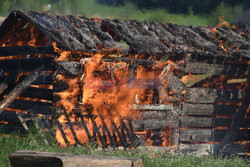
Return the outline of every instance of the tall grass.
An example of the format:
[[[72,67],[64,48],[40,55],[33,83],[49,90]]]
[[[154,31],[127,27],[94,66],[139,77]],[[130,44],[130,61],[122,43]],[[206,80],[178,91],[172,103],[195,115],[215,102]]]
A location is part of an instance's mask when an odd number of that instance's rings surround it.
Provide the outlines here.
[[[41,135],[36,131],[32,131],[25,135],[21,135],[26,138],[20,138],[21,134],[17,132],[16,133],[12,133],[8,136],[3,135],[4,132],[0,129],[0,167],[9,167],[10,163],[8,159],[9,154],[17,150],[33,150],[49,152],[64,152],[76,154],[81,154],[104,155],[121,156],[138,158],[142,159],[145,167],[245,167],[249,166],[250,161],[249,160],[236,157],[225,159],[221,158],[209,157],[201,157],[201,158],[193,156],[172,156],[164,153],[154,154],[140,150],[141,149],[136,149],[132,151],[110,150],[103,151],[101,150],[97,150],[89,146],[81,147],[74,147],[62,148],[58,146],[54,143],[51,143],[49,147],[44,143]]]
[[[96,2],[96,0],[62,0],[58,1],[40,0],[20,0],[20,3],[12,5],[11,1],[3,0],[2,4],[0,7],[0,15],[7,15],[11,10],[16,9],[21,9],[26,11],[30,10],[43,11],[45,10],[47,5],[51,2],[52,8],[46,11],[52,13],[69,14],[82,15],[88,17],[93,17],[108,18],[112,19],[116,18],[123,19],[130,19],[154,21],[162,23],[169,22],[176,23],[182,25],[207,26],[214,24],[217,24],[219,16],[225,16],[225,21],[232,21],[244,12],[242,6],[229,6],[222,2],[219,6],[218,5],[212,13],[208,14],[198,14],[194,15],[191,7],[188,14],[170,13],[167,10],[158,8],[154,9],[145,9],[139,10],[134,4],[130,3],[126,3],[125,5],[116,7],[112,6],[103,5]]]

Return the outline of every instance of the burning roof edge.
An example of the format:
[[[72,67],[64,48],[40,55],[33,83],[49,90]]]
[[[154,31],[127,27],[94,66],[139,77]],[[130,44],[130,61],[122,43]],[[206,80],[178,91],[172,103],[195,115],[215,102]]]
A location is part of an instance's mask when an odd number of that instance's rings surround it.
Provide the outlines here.
[[[162,55],[180,55],[189,53],[193,54],[217,56],[230,57],[246,57],[250,58],[250,28],[244,28],[234,29],[226,27],[219,28],[217,27],[204,27],[182,26],[170,23],[163,24],[145,21],[141,22],[134,20],[127,20],[89,19],[82,16],[78,16],[68,15],[64,16],[60,15],[51,15],[47,13],[42,13],[31,11],[26,13],[20,10],[16,10],[11,12],[7,18],[2,24],[0,28],[0,39],[8,31],[11,24],[16,24],[17,19],[24,19],[34,25],[51,39],[57,43],[59,48],[63,50],[72,50],[82,52],[91,52],[133,54]]]

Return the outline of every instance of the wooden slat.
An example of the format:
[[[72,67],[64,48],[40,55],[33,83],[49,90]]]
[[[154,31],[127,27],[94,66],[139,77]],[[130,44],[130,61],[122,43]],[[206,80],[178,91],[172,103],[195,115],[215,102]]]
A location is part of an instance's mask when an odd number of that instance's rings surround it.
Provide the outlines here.
[[[12,166],[19,167],[23,167],[23,166],[27,167],[40,166],[57,167],[61,166],[66,167],[81,166],[96,167],[109,167],[113,166],[120,167],[142,167],[143,165],[142,160],[140,159],[121,157],[102,156],[92,155],[76,155],[64,153],[65,154],[59,153],[43,152],[33,151],[22,150],[12,153],[9,157]]]
[[[179,124],[179,121],[174,119],[170,120],[161,120],[153,119],[151,120],[134,121],[132,121],[132,124],[135,131],[141,131],[147,129],[160,129],[166,127],[173,127],[177,128]]]
[[[187,62],[186,65],[186,67],[180,70],[184,70],[186,73],[199,74],[211,74],[215,75],[224,74],[247,74],[249,71],[250,70],[250,66],[247,64],[211,64],[203,62]]]
[[[232,121],[231,119],[225,118],[215,118],[199,117],[182,117],[181,120],[180,127],[198,128],[205,128],[222,127],[229,127],[231,125]]]
[[[53,64],[52,66],[53,60],[53,58],[29,58],[31,59],[27,59],[3,60],[0,61],[0,67],[5,70],[8,71],[17,69],[19,66],[19,71],[25,72],[26,71],[31,71],[38,67],[42,65],[44,65],[42,69],[40,70],[53,70]]]
[[[233,115],[239,107],[240,106],[226,105],[208,104],[197,104],[183,103],[182,106],[183,107],[182,114],[185,115],[191,115],[195,116],[204,115]]]
[[[218,102],[225,103],[236,103],[241,102],[242,98],[242,91],[240,90],[234,91],[224,90],[220,90],[205,88],[187,88],[187,92],[184,96],[184,101],[188,103],[220,103]]]

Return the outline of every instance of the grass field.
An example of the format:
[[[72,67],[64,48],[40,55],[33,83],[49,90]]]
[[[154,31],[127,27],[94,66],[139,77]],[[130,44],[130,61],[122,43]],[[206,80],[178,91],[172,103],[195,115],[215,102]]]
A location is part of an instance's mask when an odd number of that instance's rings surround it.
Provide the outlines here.
[[[163,154],[155,155],[148,153],[143,152],[140,150],[126,151],[114,150],[104,151],[96,150],[88,146],[79,148],[75,147],[62,148],[52,143],[51,146],[47,146],[43,141],[41,136],[38,132],[34,131],[22,136],[18,133],[12,133],[6,136],[0,128],[0,167],[9,167],[10,165],[8,158],[8,155],[13,152],[20,149],[27,150],[34,150],[50,152],[61,152],[77,154],[88,154],[103,155],[122,156],[140,158],[142,159],[145,167],[248,167],[250,164],[250,160],[237,157],[228,158],[214,157],[204,157],[200,158],[193,156],[174,156]]]

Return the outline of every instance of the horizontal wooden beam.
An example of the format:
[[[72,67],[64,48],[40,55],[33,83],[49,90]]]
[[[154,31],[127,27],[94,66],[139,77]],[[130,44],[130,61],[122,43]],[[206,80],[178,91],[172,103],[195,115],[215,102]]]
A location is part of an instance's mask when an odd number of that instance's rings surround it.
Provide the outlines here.
[[[86,166],[91,167],[108,167],[112,166],[127,167],[142,167],[143,163],[141,159],[130,158],[120,157],[105,156],[89,155],[76,155],[64,153],[41,152],[35,151],[19,150],[11,154],[10,154],[9,158],[12,166],[19,167],[24,167],[22,166],[29,167],[37,166],[60,167],[71,167],[75,166],[82,167]]]
[[[24,46],[12,46],[10,47],[0,47],[0,57],[9,56],[21,55],[36,54],[44,54],[55,55],[54,49],[51,45],[51,47],[40,47]]]
[[[220,103],[218,102],[225,103],[238,103],[242,101],[242,96],[243,98],[242,91],[243,90],[234,90],[236,91],[230,90],[221,90],[205,88],[187,88],[187,92],[184,96],[184,101],[188,103]]]
[[[239,107],[240,106],[230,105],[226,105],[208,104],[197,104],[183,103],[182,106],[183,107],[182,114],[185,115],[195,116],[204,115],[222,115],[229,116],[229,115],[233,116],[233,115]]]
[[[231,125],[232,121],[232,119],[226,118],[217,118],[199,117],[182,117],[181,120],[180,127],[185,128],[205,128],[222,127],[229,127]]]
[[[133,121],[132,120],[133,129],[136,131],[142,131],[146,129],[160,129],[166,127],[173,127],[177,128],[179,124],[179,120],[176,119],[166,120],[150,119],[152,120]]]

